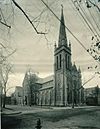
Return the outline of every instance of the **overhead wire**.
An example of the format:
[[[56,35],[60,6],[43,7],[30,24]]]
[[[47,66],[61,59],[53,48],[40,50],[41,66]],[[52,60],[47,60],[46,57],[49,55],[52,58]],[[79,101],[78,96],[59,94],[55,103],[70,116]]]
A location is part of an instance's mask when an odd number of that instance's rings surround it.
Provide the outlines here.
[[[79,8],[79,7],[76,6],[74,1],[72,0],[71,0],[76,8],[83,19],[88,27],[90,29],[94,36],[97,35],[94,31],[92,26],[91,28],[91,25],[88,20],[84,17],[85,14],[82,8],[81,7],[81,5],[79,10]],[[81,10],[80,12],[80,9],[82,9]],[[76,0],[76,2],[77,2],[77,1]],[[78,6],[79,6],[79,5],[78,4]],[[84,15],[83,16],[83,14],[84,14]]]
[[[100,33],[100,29],[99,26],[94,17],[89,9],[88,8],[89,14],[90,12],[91,17],[93,20],[96,26]]]
[[[79,17],[84,26],[88,29],[88,27],[81,16],[80,15],[77,11],[76,7],[74,6],[72,0],[69,0],[69,2],[74,11],[75,13],[76,11],[76,13]],[[79,60],[79,56],[81,56],[80,54],[75,61],[77,61],[78,58]],[[89,30],[92,36],[92,33],[90,29]]]
[[[40,14],[31,21],[33,22],[34,21],[44,13],[47,9],[48,8],[44,8]],[[58,0],[53,1],[52,4],[51,2],[49,6],[51,6]]]
[[[81,21],[88,30],[88,27],[84,21],[84,20],[79,14],[78,12],[77,14],[80,18]],[[74,6],[72,0],[68,0],[70,1],[70,4],[75,11],[77,11],[76,7]],[[89,30],[92,36],[92,33],[90,29]]]
[[[76,8],[83,19],[85,23],[90,30],[93,34],[94,36],[95,34],[93,30],[87,21],[84,17],[80,10],[79,9],[75,4],[73,0],[71,0],[73,4]]]
[[[95,31],[96,33],[99,37],[100,39],[100,36],[93,24],[91,20],[89,20],[89,18],[85,12],[84,6],[83,8],[80,4],[80,8],[86,18],[86,19],[91,26]],[[89,12],[89,8],[87,6],[88,10]]]

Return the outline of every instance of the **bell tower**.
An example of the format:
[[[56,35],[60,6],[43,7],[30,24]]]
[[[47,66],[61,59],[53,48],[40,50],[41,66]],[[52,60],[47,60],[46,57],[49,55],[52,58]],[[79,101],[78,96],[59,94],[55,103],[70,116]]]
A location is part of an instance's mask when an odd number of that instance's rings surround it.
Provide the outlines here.
[[[67,101],[68,84],[68,77],[70,73],[71,67],[71,45],[72,44],[68,43],[68,40],[66,34],[65,24],[63,12],[63,8],[62,6],[61,12],[60,27],[59,34],[58,45],[55,44],[54,57],[54,69],[55,85],[54,89],[55,93],[55,105],[58,106],[66,106],[68,102]]]

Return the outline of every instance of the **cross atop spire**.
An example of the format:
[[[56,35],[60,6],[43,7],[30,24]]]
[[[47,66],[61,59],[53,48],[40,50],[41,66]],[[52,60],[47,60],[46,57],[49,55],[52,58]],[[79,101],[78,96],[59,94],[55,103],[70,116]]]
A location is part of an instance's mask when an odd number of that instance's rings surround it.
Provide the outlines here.
[[[58,46],[62,46],[63,45],[67,46],[67,41],[66,34],[65,25],[63,11],[63,5],[61,5],[62,9],[61,10],[61,15],[60,24],[59,37]]]

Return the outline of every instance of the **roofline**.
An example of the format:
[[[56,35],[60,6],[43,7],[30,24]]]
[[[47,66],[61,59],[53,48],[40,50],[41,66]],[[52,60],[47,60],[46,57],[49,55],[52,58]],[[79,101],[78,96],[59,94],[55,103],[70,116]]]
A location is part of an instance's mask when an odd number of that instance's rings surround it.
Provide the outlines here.
[[[45,87],[38,90],[40,91],[53,88],[53,86],[49,87]]]

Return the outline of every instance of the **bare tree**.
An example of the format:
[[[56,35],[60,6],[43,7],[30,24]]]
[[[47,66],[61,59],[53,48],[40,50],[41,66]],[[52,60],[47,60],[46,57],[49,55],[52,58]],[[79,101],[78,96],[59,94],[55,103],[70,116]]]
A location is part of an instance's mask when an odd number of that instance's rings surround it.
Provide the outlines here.
[[[6,96],[7,91],[6,93],[7,90],[7,85],[9,77],[9,75],[12,69],[12,65],[6,62],[5,62],[1,65],[0,69],[1,83],[2,81],[3,94],[4,94],[3,97],[3,108],[5,108]]]
[[[27,74],[28,74],[27,78],[28,77],[27,81],[28,79],[28,83],[30,91],[30,107],[32,105],[32,101],[35,96],[36,99],[35,95],[33,98],[33,93],[35,90],[35,84],[38,79],[37,75],[30,70],[32,69],[29,69]]]
[[[32,100],[35,98],[33,91],[34,92],[38,89],[35,89],[39,87],[36,87],[36,82],[38,79],[38,77],[36,73],[35,73],[30,69],[28,69],[25,75],[23,86],[25,90],[25,87],[28,91],[28,94],[26,95],[25,93],[24,96],[28,96],[26,97],[28,98],[24,100],[28,102],[24,102],[27,104],[31,106],[34,102],[32,102],[36,100]]]
[[[0,80],[1,94],[0,92],[1,96],[2,98],[3,96],[3,102],[1,98],[1,108],[3,103],[3,107],[5,108],[6,94],[7,84],[9,77],[9,73],[11,72],[12,66],[9,62],[8,64],[8,61],[9,57],[13,55],[13,53],[17,50],[10,50],[8,46],[7,45],[3,45],[3,43],[0,43]]]

